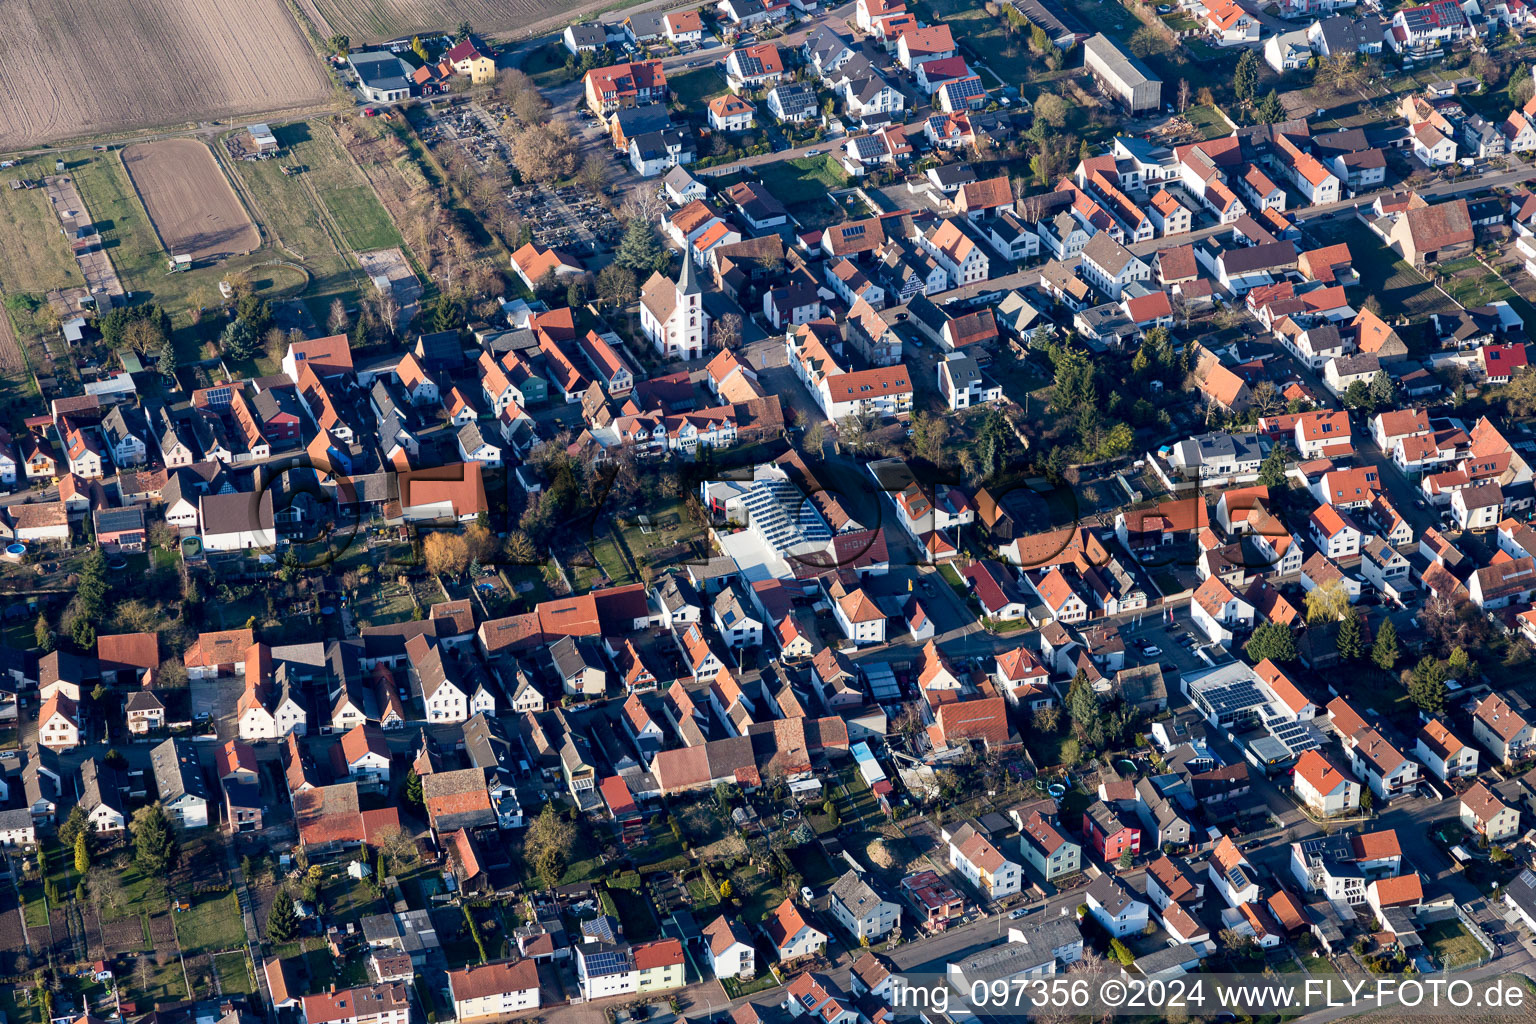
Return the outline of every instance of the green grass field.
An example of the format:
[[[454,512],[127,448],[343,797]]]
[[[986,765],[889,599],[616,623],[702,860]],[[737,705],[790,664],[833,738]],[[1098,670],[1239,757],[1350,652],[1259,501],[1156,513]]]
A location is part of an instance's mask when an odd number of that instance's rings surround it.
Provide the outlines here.
[[[851,180],[828,153],[818,157],[805,157],[763,165],[752,169],[775,196],[787,206],[815,201],[829,190],[846,188]]]
[[[1188,109],[1184,115],[1205,138],[1210,139],[1222,137],[1231,134],[1232,126],[1221,113],[1211,106],[1195,106]]]
[[[1440,968],[1450,968],[1477,962],[1486,955],[1486,951],[1458,920],[1452,919],[1433,924],[1419,931],[1421,938],[1438,960]]]
[[[184,281],[193,274],[166,276],[165,257],[147,213],[133,188],[117,152],[94,153],[86,159],[68,162],[68,170],[73,176],[88,210],[102,237],[103,245],[126,289],[156,291],[151,283],[162,279]]]
[[[311,272],[311,282],[304,300],[319,321],[333,297],[341,297],[350,307],[368,282],[347,253],[400,246],[402,238],[361,172],[342,147],[328,124],[300,122],[274,129],[287,153],[279,160],[240,162],[233,165],[256,207],[256,214],[272,243]],[[283,175],[282,166],[300,166],[306,169],[298,175]]]
[[[221,894],[207,894],[191,897],[192,910],[174,914],[173,919],[180,944],[184,953],[223,951],[243,947],[246,937],[237,899],[234,891]]]
[[[1361,279],[1361,294],[1377,296],[1386,314],[1405,313],[1412,318],[1420,319],[1436,312],[1452,312],[1456,304],[1427,280],[1424,276],[1386,247],[1369,228],[1353,220],[1328,222],[1318,230],[1329,243],[1345,242],[1349,246],[1354,266]]]
[[[725,79],[712,67],[701,67],[676,75],[668,75],[667,86],[674,101],[681,104],[686,111],[701,111],[708,100],[727,92],[728,88]]]
[[[15,190],[0,187],[0,284],[7,294],[30,293],[40,297],[50,289],[84,285],[84,281],[44,188]],[[54,173],[53,164],[38,157],[21,161],[6,173],[18,179],[38,179]]]
[[[253,995],[257,994],[257,988],[246,952],[229,952],[213,957],[214,968],[217,974],[221,991],[223,995],[238,994]]]

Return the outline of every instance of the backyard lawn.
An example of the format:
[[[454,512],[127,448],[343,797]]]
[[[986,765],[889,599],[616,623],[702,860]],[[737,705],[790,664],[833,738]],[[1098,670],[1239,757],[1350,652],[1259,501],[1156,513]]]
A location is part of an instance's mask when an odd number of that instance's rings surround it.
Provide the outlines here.
[[[678,75],[668,74],[666,83],[670,94],[675,102],[681,104],[685,110],[702,111],[709,100],[729,91],[725,80],[712,66],[687,71]]]
[[[1459,920],[1453,918],[1428,926],[1420,931],[1420,937],[1433,953],[1442,969],[1455,967],[1477,962],[1486,955],[1485,949],[1467,930]]]
[[[247,954],[243,951],[219,954],[213,958],[214,968],[218,977],[220,989],[224,995],[235,994],[255,995],[256,991],[255,981],[250,968]]]
[[[752,169],[774,196],[787,205],[813,202],[830,190],[845,188],[849,185],[850,177],[837,165],[830,153],[817,157],[805,157],[763,165]]]
[[[1398,257],[1366,226],[1352,219],[1330,221],[1320,226],[1317,231],[1330,243],[1346,242],[1350,249],[1354,267],[1361,280],[1360,294],[1377,296],[1387,316],[1402,313],[1417,320],[1436,312],[1451,312],[1456,308],[1454,302],[1405,261]]]
[[[659,927],[644,895],[638,891],[614,887],[606,890],[608,897],[612,899],[617,916],[623,927],[625,937],[628,942],[648,942],[660,937]]]
[[[236,894],[232,890],[227,892],[201,894],[191,897],[191,910],[173,914],[177,937],[184,953],[224,951],[244,947],[246,937]]]
[[[1184,115],[1199,132],[1207,139],[1223,137],[1231,133],[1232,127],[1223,115],[1212,106],[1191,106]]]

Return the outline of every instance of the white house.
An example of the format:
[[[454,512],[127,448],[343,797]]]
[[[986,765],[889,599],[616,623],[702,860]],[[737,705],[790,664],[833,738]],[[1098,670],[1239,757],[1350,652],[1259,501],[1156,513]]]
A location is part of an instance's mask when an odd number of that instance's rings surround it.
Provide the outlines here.
[[[1021,866],[1005,857],[987,838],[968,825],[962,825],[952,833],[946,828],[941,835],[949,844],[949,864],[992,901],[1018,892],[1022,889],[1023,874]]]
[[[784,900],[769,916],[763,927],[778,954],[780,961],[791,961],[821,952],[825,949],[828,937],[826,933],[814,927],[807,922],[797,906],[790,900]]]
[[[1140,933],[1146,929],[1150,913],[1149,905],[1136,898],[1136,894],[1114,875],[1103,873],[1085,890],[1084,899],[1090,914],[1111,936],[1122,937]]]
[[[1148,283],[1151,279],[1151,266],[1109,236],[1108,232],[1100,231],[1088,240],[1081,253],[1083,275],[1088,282],[1113,301],[1119,301],[1125,287],[1132,282]]]
[[[278,542],[275,526],[272,490],[264,489],[258,493],[242,492],[201,495],[199,499],[199,520],[203,545],[206,550],[217,552],[248,550],[273,550]]]
[[[1228,836],[1223,836],[1212,852],[1207,868],[1207,872],[1213,886],[1222,896],[1229,906],[1235,908],[1245,903],[1250,903],[1259,899],[1260,891],[1255,870]]]
[[[856,939],[874,941],[900,928],[901,908],[899,904],[880,895],[857,872],[849,870],[831,888],[829,907],[832,914]]]
[[[755,977],[755,953],[751,933],[741,924],[722,915],[704,928],[703,932],[713,973],[718,978],[732,977],[741,981]]]
[[[1518,808],[1504,802],[1482,782],[1478,782],[1461,795],[1459,810],[1460,820],[1464,827],[1492,842],[1500,842],[1514,837],[1519,833],[1520,815]]]
[[[1233,639],[1232,627],[1247,628],[1253,625],[1255,607],[1243,597],[1234,593],[1219,576],[1214,575],[1207,578],[1195,592],[1190,607],[1191,621],[1215,643],[1226,643]]]
[[[173,736],[151,750],[151,765],[161,805],[174,824],[185,829],[203,828],[209,824],[208,812],[209,792],[202,770],[197,746],[190,740]]]
[[[583,994],[587,1000],[634,993],[639,990],[639,974],[631,947],[600,941],[575,943],[573,950],[576,961],[576,974]]]
[[[1417,734],[1415,756],[1435,775],[1443,781],[1475,775],[1478,767],[1478,752],[1476,748],[1461,741],[1441,722],[1437,720],[1426,723]]]
[[[540,1004],[540,987],[536,960],[526,959],[494,961],[482,964],[472,964],[457,970],[450,970],[447,975],[450,994],[453,1001],[456,1019],[461,1022],[504,1016],[538,1008]]]
[[[61,694],[56,694],[41,705],[38,716],[38,743],[55,751],[77,747],[81,743],[79,710],[76,702]]]
[[[1358,782],[1335,766],[1319,750],[1306,750],[1297,761],[1293,775],[1293,790],[1297,798],[1316,814],[1325,817],[1358,810],[1360,803],[1360,787]]]
[[[1533,729],[1499,694],[1490,694],[1474,709],[1472,726],[1474,738],[1492,754],[1498,763],[1511,763],[1524,757],[1533,743]]]

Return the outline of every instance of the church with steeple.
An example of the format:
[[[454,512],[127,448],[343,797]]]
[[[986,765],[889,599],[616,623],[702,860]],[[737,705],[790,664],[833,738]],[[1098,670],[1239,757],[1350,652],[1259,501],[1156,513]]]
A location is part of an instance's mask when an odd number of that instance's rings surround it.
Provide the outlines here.
[[[693,262],[684,254],[682,268],[676,283],[657,271],[645,282],[641,297],[641,328],[659,354],[672,358],[699,359],[705,354],[710,319],[702,304],[702,291]]]

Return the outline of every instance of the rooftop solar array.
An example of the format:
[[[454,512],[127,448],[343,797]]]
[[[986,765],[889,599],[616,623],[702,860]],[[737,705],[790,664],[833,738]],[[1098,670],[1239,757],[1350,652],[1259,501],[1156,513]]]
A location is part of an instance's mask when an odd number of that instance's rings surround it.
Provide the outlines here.
[[[606,951],[585,956],[586,970],[588,977],[597,977],[626,972],[629,968],[627,955],[618,951]]]
[[[750,515],[752,524],[772,547],[782,554],[805,544],[822,547],[832,539],[831,531],[817,509],[790,481],[782,479],[763,479],[755,482],[742,500]]]
[[[1204,703],[1218,716],[1225,717],[1231,714],[1266,704],[1266,700],[1252,681],[1244,680],[1214,686],[1198,691]]]
[[[1278,717],[1265,719],[1264,726],[1271,735],[1285,745],[1292,754],[1298,756],[1305,751],[1319,748],[1321,744],[1315,731],[1295,722]]]

